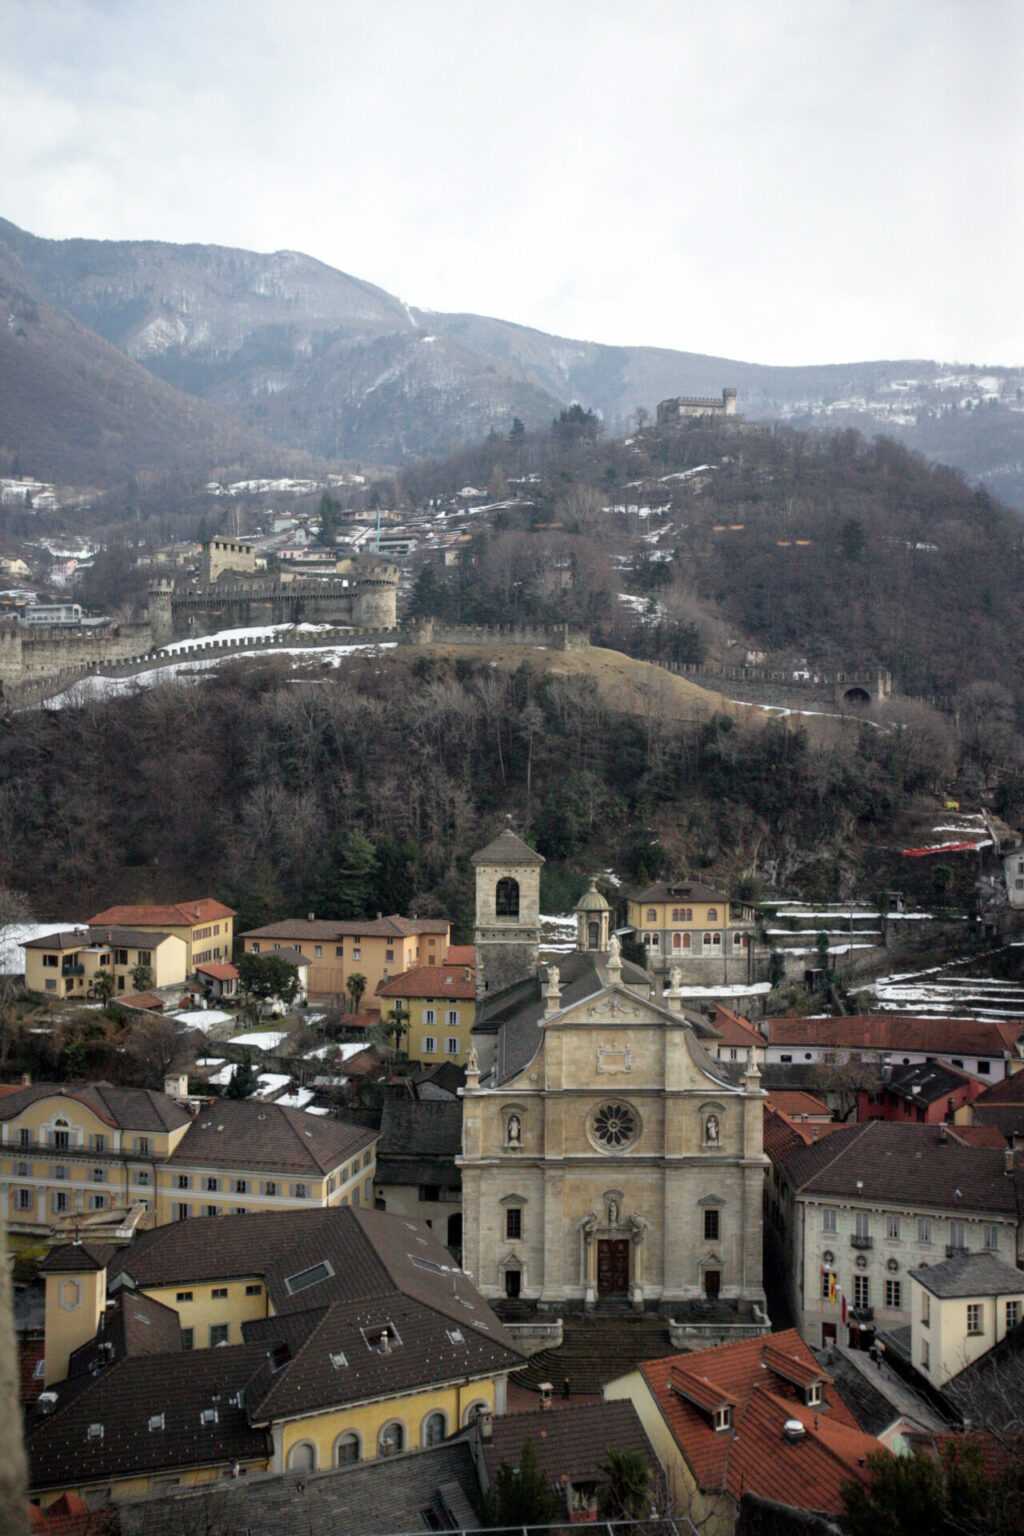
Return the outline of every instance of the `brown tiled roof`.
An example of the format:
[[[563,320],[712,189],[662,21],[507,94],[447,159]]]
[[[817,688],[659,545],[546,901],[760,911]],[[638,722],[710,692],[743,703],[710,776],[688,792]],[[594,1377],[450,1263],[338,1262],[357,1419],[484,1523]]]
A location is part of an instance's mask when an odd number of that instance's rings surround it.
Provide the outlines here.
[[[43,1378],[35,1373],[45,1357],[44,1339],[18,1336],[19,1372],[19,1401],[25,1405],[34,1403],[43,1389]]]
[[[731,1046],[739,1046],[747,1049],[751,1047],[763,1049],[766,1043],[764,1037],[742,1016],[727,1008],[718,1005],[708,1012],[708,1021],[721,1037],[722,1043]]]
[[[470,967],[447,963],[442,965],[414,967],[378,985],[377,995],[388,998],[425,998],[429,1000],[443,1000],[447,998],[466,1000],[475,999],[475,971]]]
[[[637,891],[627,892],[627,899],[637,902],[661,902],[684,901],[717,902],[728,906],[729,896],[722,891],[698,881],[689,880],[676,882],[657,882]]]
[[[384,1105],[377,1149],[378,1162],[389,1157],[419,1158],[424,1157],[452,1158],[461,1151],[462,1131],[462,1102],[456,1099],[414,1100],[389,1099]]]
[[[824,1102],[807,1092],[796,1089],[770,1089],[768,1101],[771,1107],[793,1118],[799,1115],[832,1116],[832,1112]]]
[[[210,962],[197,965],[195,970],[200,974],[205,975],[217,980],[237,980],[239,974],[236,966],[230,963],[222,962]]]
[[[43,1099],[63,1097],[83,1104],[109,1125],[135,1131],[171,1130],[190,1123],[191,1117],[187,1111],[168,1096],[151,1090],[112,1087],[108,1084],[60,1084],[37,1083],[23,1088],[0,1100],[0,1121],[12,1119],[27,1108]]]
[[[511,828],[507,828],[483,848],[471,856],[470,863],[474,866],[485,864],[514,865],[528,865],[539,866],[545,862],[544,858],[527,844]]]
[[[158,994],[151,992],[142,992],[125,995],[117,994],[116,1001],[119,1006],[135,1008],[145,1011],[162,1011],[164,1005],[163,1001]]]
[[[99,913],[89,920],[91,925],[117,924],[129,925],[136,924],[146,927],[191,925],[195,923],[232,917],[236,915],[234,911],[212,898],[200,898],[199,900],[165,905],[126,905],[116,906]]]
[[[114,1255],[120,1251],[117,1245],[76,1242],[52,1250],[38,1266],[40,1273],[80,1273],[97,1272],[107,1267]]]
[[[83,1389],[74,1379],[55,1387],[59,1402],[54,1412],[31,1425],[27,1438],[31,1488],[38,1489],[103,1482],[122,1477],[263,1458],[269,1449],[267,1432],[251,1427],[237,1397],[266,1357],[263,1345],[247,1345],[125,1359],[91,1379]],[[216,1407],[217,1423],[203,1425],[201,1414]],[[91,1425],[102,1425],[102,1433],[88,1434]],[[162,1416],[163,1428],[149,1423]]]
[[[1006,1175],[1004,1155],[995,1149],[964,1146],[935,1126],[874,1120],[840,1128],[828,1137],[791,1153],[782,1165],[785,1178],[800,1193],[929,1206],[1015,1215],[1017,1208],[1016,1179]]]
[[[100,1318],[100,1326],[96,1335],[71,1353],[67,1373],[68,1377],[93,1372],[128,1356],[176,1353],[182,1349],[180,1318],[175,1310],[145,1295],[123,1289],[116,1295],[113,1307],[108,1307]]]
[[[622,1400],[589,1404],[567,1405],[554,1404],[551,1410],[498,1415],[492,1421],[492,1439],[480,1442],[484,1461],[492,1485],[502,1463],[518,1467],[527,1435],[531,1438],[539,1469],[549,1482],[564,1486],[566,1482],[604,1482],[603,1470],[611,1449],[639,1454],[647,1464],[654,1484],[660,1479],[661,1468],[632,1401]]]
[[[990,1105],[1024,1105],[1024,1070],[1007,1076],[1001,1081],[987,1086],[974,1102],[977,1107],[986,1107]]]
[[[1013,1023],[988,1020],[912,1017],[900,1014],[885,1014],[828,1018],[775,1017],[764,1020],[764,1032],[771,1044],[799,1047],[821,1045],[875,1051],[927,1051],[944,1054],[1001,1056],[1005,1053],[1015,1056],[1017,1043],[1024,1034],[1024,1020]]]
[[[329,1172],[374,1141],[374,1134],[364,1128],[273,1103],[219,1099],[200,1111],[168,1161],[187,1166],[238,1168],[316,1175]]]
[[[800,1147],[810,1144],[812,1139],[809,1129],[803,1125],[799,1126],[783,1113],[773,1108],[770,1099],[763,1105],[763,1144],[765,1152],[775,1164],[783,1163],[789,1155]]]
[[[994,1125],[975,1124],[970,1126],[964,1125],[950,1125],[948,1128],[950,1135],[967,1146],[986,1147],[1005,1149],[1008,1145],[1007,1139],[999,1128]]]
[[[646,1362],[639,1367],[700,1487],[716,1492],[726,1488],[736,1500],[746,1490],[791,1507],[836,1513],[841,1509],[841,1485],[852,1477],[864,1478],[863,1458],[881,1448],[878,1441],[862,1432],[795,1329],[776,1335]],[[669,1386],[674,1372],[681,1369],[689,1377],[701,1378],[709,1385],[708,1406],[701,1408]],[[808,1410],[791,1379],[803,1369],[809,1380],[825,1380],[823,1404]],[[715,1431],[710,1414],[714,1406],[731,1400],[735,1405],[731,1431]],[[782,1435],[786,1420],[799,1420],[806,1432],[792,1444]],[[784,1366],[784,1374],[772,1369],[772,1360]]]
[[[466,965],[475,968],[476,962],[476,948],[474,944],[462,945],[449,944],[446,951],[445,960],[447,964],[458,965]]]
[[[27,941],[23,947],[43,950],[65,950],[111,946],[131,948],[157,948],[171,936],[167,933],[121,926],[90,927],[87,933],[75,929],[43,936]]]
[[[373,919],[350,921],[287,918],[241,934],[242,939],[332,940],[348,937],[410,937],[419,934],[446,934],[450,928],[447,919],[410,919],[397,915]]]

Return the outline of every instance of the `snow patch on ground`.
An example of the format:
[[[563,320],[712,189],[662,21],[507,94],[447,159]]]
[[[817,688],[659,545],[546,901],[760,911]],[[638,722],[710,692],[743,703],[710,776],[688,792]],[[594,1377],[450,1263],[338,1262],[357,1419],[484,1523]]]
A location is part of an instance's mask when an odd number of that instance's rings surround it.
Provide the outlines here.
[[[231,1038],[229,1043],[247,1048],[265,1051],[273,1051],[285,1040],[289,1038],[287,1032],[269,1031],[263,1031],[243,1034]]]

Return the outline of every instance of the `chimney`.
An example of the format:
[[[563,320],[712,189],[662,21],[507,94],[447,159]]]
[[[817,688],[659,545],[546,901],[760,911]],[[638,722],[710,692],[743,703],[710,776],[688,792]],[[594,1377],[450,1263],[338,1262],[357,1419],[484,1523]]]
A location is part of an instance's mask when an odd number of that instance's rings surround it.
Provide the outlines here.
[[[941,1144],[944,1145],[948,1144],[949,1136],[946,1124],[944,1122],[939,1124],[939,1139]]]
[[[1008,1176],[1013,1176],[1015,1168],[1015,1155],[1012,1147],[1006,1147],[1004,1154],[1004,1173]]]
[[[549,1382],[543,1382],[539,1384],[540,1400],[540,1409],[546,1411],[550,1411],[552,1407],[552,1401],[553,1385]]]
[[[791,1418],[785,1421],[783,1428],[783,1437],[787,1443],[793,1444],[802,1440],[806,1434],[805,1426],[799,1419]]]
[[[307,920],[311,923],[315,920],[315,916],[314,912],[310,911],[307,916]]]
[[[477,1423],[481,1440],[488,1441],[492,1440],[493,1422],[493,1412],[489,1409],[483,1409],[477,1417]]]

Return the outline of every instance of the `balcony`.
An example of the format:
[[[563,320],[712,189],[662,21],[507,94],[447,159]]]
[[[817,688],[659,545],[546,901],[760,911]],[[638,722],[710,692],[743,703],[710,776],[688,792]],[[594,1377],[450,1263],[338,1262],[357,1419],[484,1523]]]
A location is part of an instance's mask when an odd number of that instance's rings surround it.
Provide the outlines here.
[[[872,1324],[874,1319],[874,1308],[869,1306],[867,1307],[854,1307],[850,1309],[849,1314],[850,1320],[857,1324],[862,1325]]]
[[[852,1248],[860,1250],[869,1250],[873,1248],[873,1239],[871,1236],[858,1234],[851,1234],[850,1243]]]
[[[61,973],[62,977],[75,976],[84,976],[84,966],[77,964],[64,964],[61,969]]]
[[[947,1244],[945,1250],[946,1257],[951,1258],[961,1254],[965,1254],[970,1251],[965,1243],[961,1244]]]

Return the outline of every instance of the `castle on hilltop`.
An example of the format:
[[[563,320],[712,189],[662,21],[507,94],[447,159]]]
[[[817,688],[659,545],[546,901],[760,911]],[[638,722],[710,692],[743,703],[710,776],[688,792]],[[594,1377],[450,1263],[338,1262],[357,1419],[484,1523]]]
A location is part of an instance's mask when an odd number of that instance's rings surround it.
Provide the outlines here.
[[[731,387],[722,389],[722,400],[712,397],[675,397],[658,403],[656,420],[658,427],[666,427],[686,419],[719,416],[735,417],[737,390]]]

